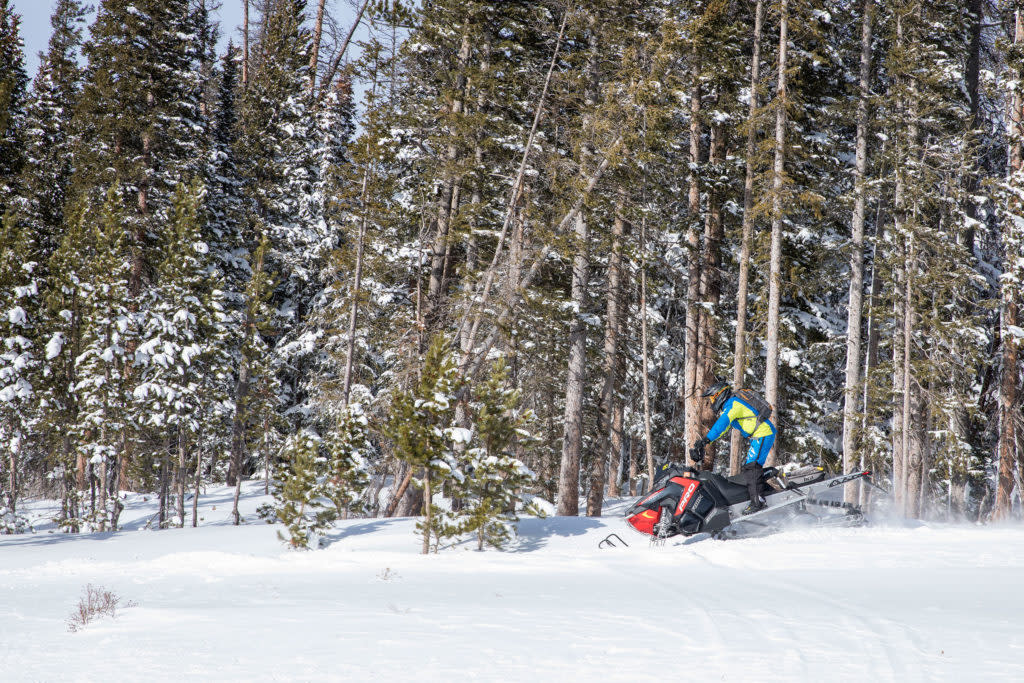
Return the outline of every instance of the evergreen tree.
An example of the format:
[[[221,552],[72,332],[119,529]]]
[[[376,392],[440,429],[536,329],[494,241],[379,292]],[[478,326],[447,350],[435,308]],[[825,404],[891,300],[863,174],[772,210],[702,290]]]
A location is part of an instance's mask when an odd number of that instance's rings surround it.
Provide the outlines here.
[[[25,529],[25,520],[17,513],[17,504],[23,486],[22,477],[27,468],[24,459],[29,450],[27,446],[39,418],[37,407],[36,372],[41,360],[39,353],[36,313],[40,290],[37,273],[38,263],[31,259],[32,245],[25,230],[21,229],[12,213],[8,213],[0,224],[0,441],[4,446],[0,467],[4,475],[0,483],[2,494],[0,514],[0,533],[14,533]]]
[[[0,218],[8,211],[19,188],[17,183],[25,160],[24,151],[25,103],[28,80],[24,65],[23,44],[20,34],[20,18],[13,10],[9,0],[0,0]]]
[[[172,453],[164,453],[162,460],[177,454],[177,469],[174,479],[178,486],[179,525],[184,526],[183,504],[187,461],[204,426],[216,428],[219,408],[225,400],[231,368],[225,344],[227,333],[220,281],[210,267],[210,249],[200,236],[200,209],[206,192],[196,181],[181,185],[176,190],[168,245],[163,262],[158,265],[156,286],[151,289],[139,315],[139,340],[131,359],[137,371],[137,384],[132,391],[139,424],[155,428],[158,435],[170,429],[175,438]]]
[[[279,537],[293,548],[308,548],[315,536],[324,533],[335,520],[346,518],[357,509],[357,502],[366,482],[366,467],[373,451],[367,432],[367,421],[359,404],[353,404],[343,409],[335,425],[324,439],[311,431],[304,431],[289,438],[281,452],[283,471],[275,490],[274,516],[286,526],[287,536],[279,532]]]
[[[121,505],[117,495],[125,462],[126,446],[137,432],[138,424],[131,397],[130,350],[138,342],[130,304],[130,260],[126,257],[128,236],[124,233],[123,196],[117,184],[108,190],[100,212],[80,207],[72,215],[73,224],[65,236],[58,258],[78,260],[77,270],[65,271],[65,277],[78,287],[81,304],[80,330],[76,331],[79,355],[74,359],[74,389],[78,420],[71,428],[77,432],[77,449],[88,465],[90,496],[89,522],[95,529],[106,530],[108,522],[115,530]]]
[[[72,122],[73,113],[81,94],[83,70],[78,61],[82,40],[82,26],[87,12],[78,0],[59,0],[51,18],[52,32],[47,52],[42,57],[28,101],[26,118],[25,151],[27,162],[22,178],[23,188],[19,213],[33,234],[38,250],[38,259],[43,273],[47,272],[49,258],[58,247],[64,226],[64,214],[73,167],[73,148],[75,144]]]
[[[476,536],[478,550],[483,550],[484,544],[502,550],[515,533],[514,522],[519,521],[515,510],[521,503],[523,490],[533,482],[535,475],[515,455],[515,451],[530,444],[531,436],[526,430],[533,417],[532,412],[520,409],[521,392],[508,386],[510,371],[503,361],[498,361],[493,367],[488,379],[477,388],[473,403],[475,411],[476,438],[465,454],[467,476],[456,488],[463,505],[458,512],[462,531]]]
[[[424,519],[416,525],[423,538],[423,554],[436,549],[442,539],[457,534],[459,529],[443,517],[433,498],[447,479],[463,480],[465,476],[456,456],[455,441],[464,433],[453,426],[458,381],[456,364],[442,337],[438,336],[432,341],[424,359],[420,376],[408,390],[395,392],[386,433],[393,443],[395,457],[417,470],[422,468],[423,510]]]

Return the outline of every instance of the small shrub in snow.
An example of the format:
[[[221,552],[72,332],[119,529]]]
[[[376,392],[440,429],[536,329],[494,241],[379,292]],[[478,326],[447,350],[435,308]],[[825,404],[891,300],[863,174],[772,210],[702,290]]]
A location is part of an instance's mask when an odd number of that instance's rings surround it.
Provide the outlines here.
[[[86,595],[80,599],[77,607],[72,613],[68,620],[68,631],[77,632],[87,624],[104,616],[115,617],[122,598],[112,592],[100,587],[95,587],[90,583],[86,588]],[[125,605],[129,607],[135,606],[135,603],[130,602]]]
[[[28,520],[25,516],[12,512],[8,507],[0,506],[0,534],[20,534],[31,530]]]

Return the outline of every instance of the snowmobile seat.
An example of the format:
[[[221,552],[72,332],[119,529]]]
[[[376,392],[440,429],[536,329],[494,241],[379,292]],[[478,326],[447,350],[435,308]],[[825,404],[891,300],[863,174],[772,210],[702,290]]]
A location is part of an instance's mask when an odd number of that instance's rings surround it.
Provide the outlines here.
[[[707,483],[710,487],[714,487],[721,495],[729,506],[730,505],[749,500],[747,485],[736,482],[711,472],[705,471],[700,473],[699,479]]]

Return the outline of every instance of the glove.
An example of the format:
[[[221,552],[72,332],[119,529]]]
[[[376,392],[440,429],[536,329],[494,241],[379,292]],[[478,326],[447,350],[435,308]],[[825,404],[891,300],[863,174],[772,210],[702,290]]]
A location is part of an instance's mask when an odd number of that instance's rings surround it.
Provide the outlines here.
[[[705,436],[693,444],[695,445],[689,451],[691,459],[696,462],[702,461],[704,457],[704,452],[705,446],[710,442]]]

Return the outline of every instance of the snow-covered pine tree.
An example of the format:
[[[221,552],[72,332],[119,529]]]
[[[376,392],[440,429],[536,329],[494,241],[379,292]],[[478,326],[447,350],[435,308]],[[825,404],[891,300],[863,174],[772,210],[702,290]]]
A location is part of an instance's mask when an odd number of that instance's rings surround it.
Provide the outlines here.
[[[360,404],[354,403],[340,409],[336,420],[324,437],[306,429],[288,438],[280,453],[281,466],[275,486],[273,516],[286,526],[287,536],[279,531],[279,537],[293,548],[307,548],[317,535],[323,533],[336,520],[345,518],[360,509],[359,501],[367,482],[367,466],[375,450],[369,440],[368,422]]]
[[[20,16],[14,12],[9,0],[0,0],[0,218],[4,215],[10,207],[18,190],[18,182],[25,159],[24,152],[25,103],[28,80],[24,65],[23,44],[20,34]]]
[[[533,483],[535,476],[516,455],[517,450],[530,442],[531,436],[527,430],[533,419],[533,413],[521,409],[521,392],[509,386],[510,371],[502,358],[493,365],[489,377],[475,388],[471,407],[475,424],[474,435],[464,456],[466,477],[454,487],[462,505],[457,514],[460,531],[476,537],[478,550],[483,550],[485,545],[502,550],[515,534],[514,522],[518,521],[516,510],[521,503],[524,489]]]
[[[137,432],[129,382],[130,348],[136,342],[130,293],[131,262],[128,256],[128,238],[123,229],[124,221],[123,196],[117,184],[111,186],[99,211],[87,209],[83,201],[69,216],[72,223],[58,252],[60,260],[77,259],[78,267],[74,271],[63,270],[62,275],[77,290],[74,295],[80,298],[80,329],[74,331],[79,352],[74,361],[74,393],[78,410],[76,424],[68,426],[77,438],[77,448],[87,466],[90,501],[89,524],[94,529],[105,530],[108,524],[115,530],[121,505],[117,495],[122,478],[127,443]]]
[[[48,260],[59,245],[64,224],[64,213],[73,166],[74,134],[72,128],[72,117],[82,89],[83,70],[78,61],[82,42],[82,30],[86,12],[79,0],[59,0],[51,18],[52,31],[47,52],[43,55],[28,99],[25,132],[26,169],[23,173],[19,212],[33,234],[38,247],[41,272],[45,274],[49,268]]]
[[[200,76],[201,38],[189,0],[159,1],[103,0],[83,51],[88,59],[84,88],[76,109],[74,123],[77,139],[70,201],[87,221],[101,214],[119,222],[119,236],[108,235],[103,246],[117,250],[96,252],[105,267],[101,270],[88,265],[75,271],[85,275],[74,284],[91,298],[116,292],[117,308],[109,313],[92,305],[83,308],[83,351],[108,335],[111,320],[117,321],[117,353],[101,367],[95,356],[88,356],[93,364],[84,377],[76,370],[76,379],[84,387],[99,387],[95,383],[106,371],[118,374],[117,399],[106,403],[103,427],[94,406],[80,416],[97,428],[119,435],[110,491],[129,481],[148,484],[152,478],[151,461],[172,438],[168,427],[154,439],[152,432],[140,439],[138,414],[123,413],[134,406],[121,400],[121,391],[130,395],[137,377],[132,365],[140,314],[156,282],[157,265],[163,262],[170,240],[173,192],[180,180],[202,176],[206,145]],[[107,456],[115,452],[108,436],[88,434],[85,445],[101,443]],[[121,275],[127,277],[126,289],[121,291]],[[109,203],[115,199],[123,204],[115,209]],[[116,525],[116,506],[110,520]]]
[[[85,12],[78,0],[59,0],[51,18],[52,33],[47,52],[43,55],[28,99],[25,128],[25,154],[27,161],[22,173],[16,207],[20,230],[31,236],[33,255],[28,259],[38,262],[34,272],[39,279],[38,306],[31,312],[38,334],[37,358],[40,365],[33,381],[41,408],[33,440],[49,457],[46,463],[39,463],[37,475],[45,473],[49,482],[56,484],[64,503],[60,517],[65,528],[75,529],[78,513],[74,458],[66,425],[75,421],[68,413],[73,400],[68,372],[72,360],[61,353],[67,321],[59,316],[64,307],[50,305],[61,298],[61,285],[51,274],[52,261],[66,230],[65,211],[73,165],[74,134],[72,130],[72,116],[82,88],[83,71],[78,62]]]
[[[458,530],[432,500],[446,479],[453,477],[457,480],[464,480],[464,473],[455,456],[455,438],[464,433],[457,428],[453,429],[453,424],[459,384],[456,362],[444,338],[438,334],[432,341],[423,360],[421,373],[409,389],[396,391],[393,396],[390,416],[385,432],[392,441],[394,456],[423,475],[419,483],[424,493],[423,509],[424,519],[416,525],[423,538],[422,554],[435,550],[442,539],[457,534]]]
[[[258,42],[253,52],[249,83],[242,94],[239,112],[240,135],[237,149],[253,212],[250,218],[259,234],[268,236],[267,269],[277,279],[271,303],[275,311],[274,349],[278,360],[285,408],[296,427],[302,423],[303,402],[302,378],[315,346],[305,333],[302,323],[322,285],[320,279],[324,258],[334,244],[324,221],[318,179],[316,121],[308,90],[309,32],[305,25],[305,0],[271,0],[264,8]]]
[[[23,486],[22,475],[26,468],[25,457],[30,452],[29,443],[39,419],[37,391],[33,385],[40,364],[38,320],[36,315],[40,290],[37,273],[38,263],[32,259],[34,248],[28,233],[16,219],[14,212],[9,211],[0,222],[0,444],[4,445],[0,457],[0,471],[3,475],[0,481],[0,533],[16,533],[25,530],[26,521],[17,511],[18,500]],[[39,471],[43,468],[38,463],[34,470]]]
[[[176,460],[173,479],[176,490],[178,525],[184,526],[184,496],[189,463],[195,458],[199,433],[217,428],[219,414],[227,395],[231,368],[226,348],[227,333],[220,280],[210,266],[210,249],[200,235],[201,209],[206,190],[196,181],[179,185],[175,193],[165,258],[157,267],[155,286],[151,288],[138,316],[139,338],[132,359],[137,375],[133,395],[140,426],[157,432],[154,436],[171,433],[171,452],[160,453],[160,461]]]

